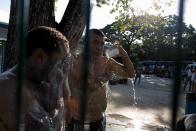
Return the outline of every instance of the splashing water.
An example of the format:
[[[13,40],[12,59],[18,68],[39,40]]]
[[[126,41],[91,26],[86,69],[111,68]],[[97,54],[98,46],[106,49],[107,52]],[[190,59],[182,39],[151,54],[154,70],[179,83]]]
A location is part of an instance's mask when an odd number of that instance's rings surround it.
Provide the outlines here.
[[[132,78],[130,82],[131,86],[132,88],[133,86],[132,90],[134,103],[133,104],[133,108],[134,106],[136,110],[137,109],[136,106],[137,105],[136,98],[136,93],[133,79]]]
[[[115,113],[110,112],[109,115],[109,123],[114,125],[115,128],[115,125],[118,125],[122,127],[118,130],[127,131],[131,130],[134,131],[144,131],[144,129],[142,129],[143,123],[141,119],[139,119],[139,115],[138,117],[139,111],[137,107],[136,108],[137,104],[137,100],[135,87],[132,79],[129,79],[128,83],[129,91],[130,96],[133,98],[133,102],[130,101],[132,106],[123,108],[123,107]],[[109,98],[112,99],[112,97]]]

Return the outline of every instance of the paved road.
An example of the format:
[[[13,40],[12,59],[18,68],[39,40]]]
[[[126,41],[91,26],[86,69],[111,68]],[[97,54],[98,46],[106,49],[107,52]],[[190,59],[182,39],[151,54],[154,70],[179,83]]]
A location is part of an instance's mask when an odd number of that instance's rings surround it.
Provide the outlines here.
[[[140,85],[133,86],[132,82],[133,81],[129,80],[128,85],[123,85],[119,84],[110,86],[110,98],[108,102],[108,107],[106,112],[107,120],[107,131],[131,131],[146,131],[168,131],[170,124],[171,104],[172,84],[172,80],[167,78],[159,78],[154,76],[150,76],[146,77],[143,76]],[[181,97],[179,111],[179,116],[182,116],[184,113],[184,108],[185,104],[184,93],[181,93]]]

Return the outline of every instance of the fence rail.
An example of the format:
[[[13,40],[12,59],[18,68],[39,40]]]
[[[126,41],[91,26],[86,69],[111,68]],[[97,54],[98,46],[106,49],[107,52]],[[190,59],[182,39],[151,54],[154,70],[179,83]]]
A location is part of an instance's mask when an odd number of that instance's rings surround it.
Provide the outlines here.
[[[2,39],[0,41],[0,74],[3,70],[3,68],[4,56],[5,46],[6,40]]]

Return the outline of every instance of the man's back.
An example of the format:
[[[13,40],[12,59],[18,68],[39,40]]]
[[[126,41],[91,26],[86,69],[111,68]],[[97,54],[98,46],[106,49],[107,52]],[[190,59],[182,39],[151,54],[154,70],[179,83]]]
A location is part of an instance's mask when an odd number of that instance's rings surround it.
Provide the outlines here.
[[[0,129],[1,131],[8,130],[14,130],[14,125],[16,112],[15,108],[16,100],[16,78],[13,68],[1,74],[0,75],[0,109]]]

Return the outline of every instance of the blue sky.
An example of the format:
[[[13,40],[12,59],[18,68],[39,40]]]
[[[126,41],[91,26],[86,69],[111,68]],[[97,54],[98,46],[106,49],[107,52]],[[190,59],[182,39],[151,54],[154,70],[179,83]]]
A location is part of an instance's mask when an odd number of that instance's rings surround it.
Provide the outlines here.
[[[102,28],[108,24],[112,23],[115,19],[115,15],[109,13],[110,9],[110,7],[106,6],[101,7],[103,8],[94,7],[92,11],[91,20],[91,28]],[[185,0],[185,6],[184,19],[185,23],[190,24],[192,24],[196,29],[196,18],[194,14],[195,11],[196,13],[196,0]],[[0,0],[0,21],[7,22],[9,21],[9,16],[10,0]],[[67,0],[58,0],[58,3],[56,4],[57,8],[56,13],[55,11],[56,20],[59,21],[63,14],[64,9],[66,8],[66,4],[65,4]],[[149,5],[150,7],[150,1],[152,0],[134,0],[136,1],[132,4],[136,7],[139,8],[144,8],[142,9],[148,8]],[[178,10],[178,1],[180,0],[176,0],[176,3],[175,3],[170,7],[165,8],[165,12],[164,15],[175,14],[177,14]],[[143,2],[144,1],[146,2]]]

